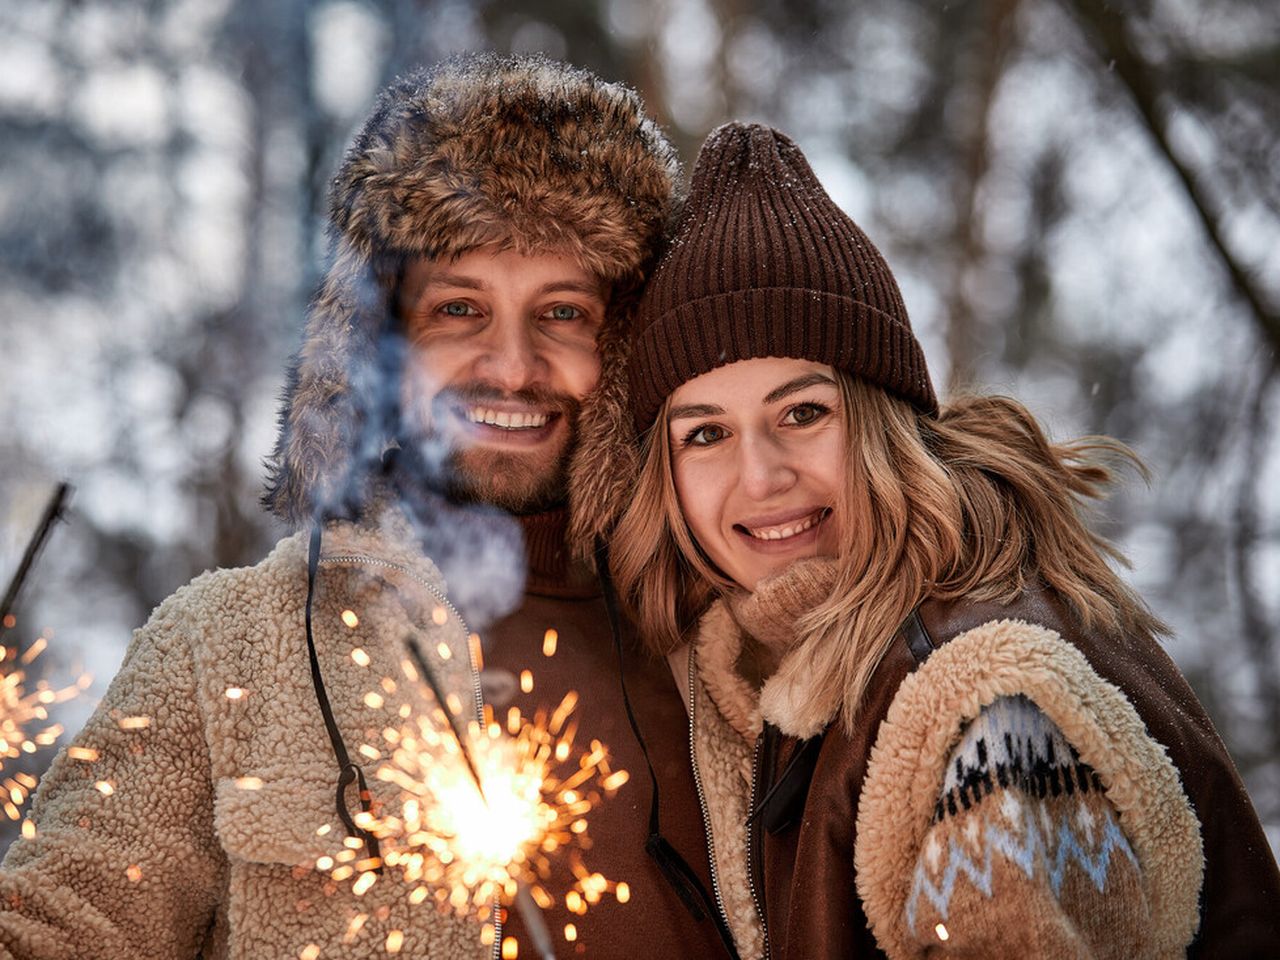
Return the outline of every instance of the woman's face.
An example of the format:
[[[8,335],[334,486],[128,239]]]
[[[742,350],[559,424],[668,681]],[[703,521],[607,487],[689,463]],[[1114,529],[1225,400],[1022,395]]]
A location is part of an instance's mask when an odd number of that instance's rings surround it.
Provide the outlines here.
[[[672,395],[669,416],[669,440],[676,490],[683,514],[698,544],[721,571],[749,592],[762,579],[803,557],[836,556],[840,518],[835,512],[839,492],[845,482],[846,445],[840,412],[841,394],[834,370],[828,365],[790,358],[759,358],[729,364],[685,382]]]

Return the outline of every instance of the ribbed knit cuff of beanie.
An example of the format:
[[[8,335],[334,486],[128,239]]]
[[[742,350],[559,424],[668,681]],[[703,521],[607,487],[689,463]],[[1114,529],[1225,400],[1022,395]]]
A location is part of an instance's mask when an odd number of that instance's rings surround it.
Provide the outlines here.
[[[779,131],[762,125],[730,123],[715,130],[703,145],[695,164],[691,191],[667,251],[654,272],[637,309],[629,376],[636,430],[648,429],[666,397],[684,382],[725,364],[758,357],[795,357],[828,364],[865,378],[932,415],[938,406],[921,347],[913,335],[900,290],[883,256],[850,218],[828,197],[797,145]]]

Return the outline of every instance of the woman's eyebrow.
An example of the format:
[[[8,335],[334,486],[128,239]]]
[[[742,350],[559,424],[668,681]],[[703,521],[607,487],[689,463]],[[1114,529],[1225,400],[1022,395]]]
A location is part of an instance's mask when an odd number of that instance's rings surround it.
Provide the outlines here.
[[[794,379],[774,389],[763,398],[762,405],[771,404],[805,388],[815,385],[835,385],[835,381],[830,377],[822,373],[814,372]]]
[[[672,408],[669,412],[668,419],[672,420],[724,414],[724,410],[718,406],[707,404],[692,404]]]

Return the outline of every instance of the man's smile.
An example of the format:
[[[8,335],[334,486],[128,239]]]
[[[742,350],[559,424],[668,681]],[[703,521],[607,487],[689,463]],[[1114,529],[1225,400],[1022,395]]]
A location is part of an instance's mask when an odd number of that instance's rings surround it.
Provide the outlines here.
[[[506,411],[482,406],[466,407],[462,412],[464,417],[474,424],[481,424],[508,430],[528,430],[544,427],[555,414],[547,411]]]

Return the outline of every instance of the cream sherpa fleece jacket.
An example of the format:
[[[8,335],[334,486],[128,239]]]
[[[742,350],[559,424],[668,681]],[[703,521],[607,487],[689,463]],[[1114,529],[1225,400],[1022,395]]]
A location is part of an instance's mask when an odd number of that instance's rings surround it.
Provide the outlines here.
[[[391,931],[403,932],[403,956],[484,957],[480,923],[406,903],[407,890],[387,874],[360,898],[313,868],[317,857],[338,850],[345,833],[335,811],[336,764],[312,687],[304,629],[307,541],[301,533],[284,541],[256,567],[206,573],[165,601],[132,640],[123,665],[88,724],[48,770],[32,806],[36,836],[13,844],[0,871],[0,958],[135,960],[142,958],[385,958]],[[445,585],[437,569],[397,534],[338,523],[327,527],[314,604],[314,637],[333,710],[350,754],[370,771],[375,764],[357,753],[360,743],[375,744],[399,703],[414,695],[401,674],[405,636],[416,634],[466,718],[479,705],[466,628],[442,600]],[[400,681],[400,692],[377,711],[363,701],[384,675]],[[372,660],[367,669],[351,658],[357,646]],[[367,917],[355,937],[349,932],[359,916]],[[387,786],[371,778],[375,796]]]

